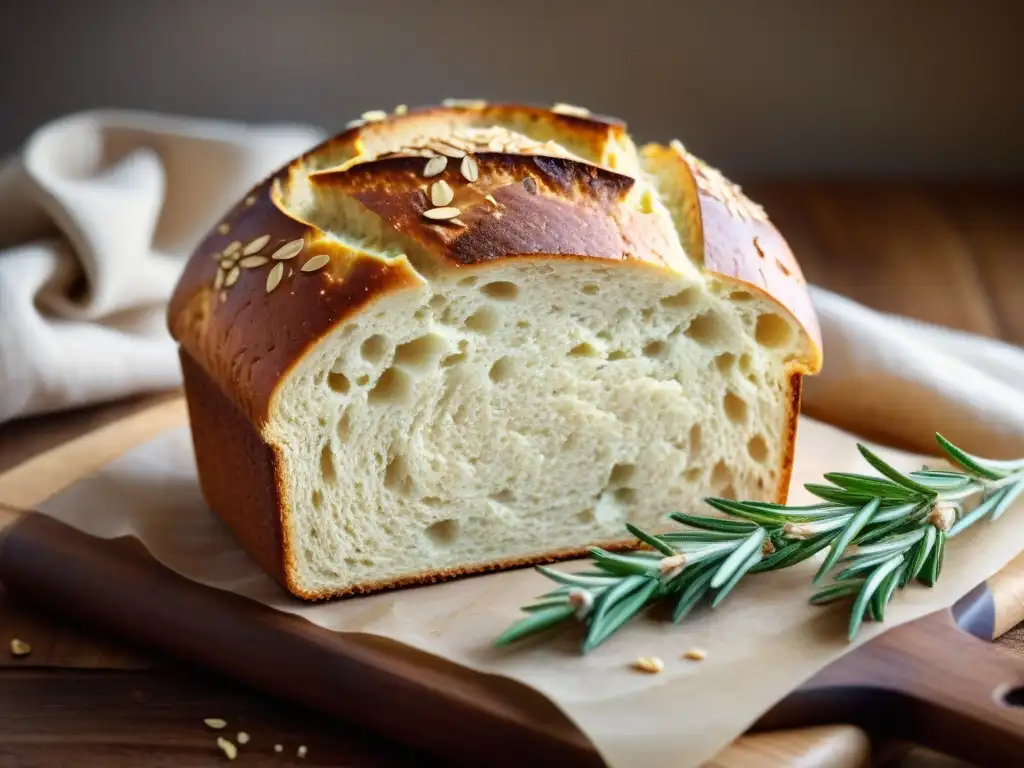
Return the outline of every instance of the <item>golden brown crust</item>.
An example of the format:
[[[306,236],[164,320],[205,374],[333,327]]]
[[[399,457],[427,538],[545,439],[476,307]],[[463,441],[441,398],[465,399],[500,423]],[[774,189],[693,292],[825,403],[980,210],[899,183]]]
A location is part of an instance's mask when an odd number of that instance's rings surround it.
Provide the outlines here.
[[[420,288],[437,271],[479,268],[506,258],[566,258],[601,259],[725,280],[767,297],[799,322],[806,333],[805,353],[791,361],[788,421],[775,497],[784,500],[791,468],[802,373],[815,373],[821,366],[820,332],[799,267],[784,240],[759,209],[716,172],[678,146],[648,146],[643,152],[671,165],[683,190],[680,216],[687,225],[674,228],[651,201],[652,189],[621,123],[516,104],[428,108],[356,126],[328,140],[261,182],[203,239],[184,270],[169,307],[169,327],[180,344],[203,493],[256,560],[292,592],[308,599],[330,595],[304,593],[295,578],[294,559],[283,522],[289,512],[278,459],[264,432],[280,382],[314,345],[338,325],[387,294]],[[424,261],[411,261],[327,235],[299,213],[301,195],[306,201],[349,204]],[[373,590],[582,555],[583,547],[534,557],[412,575],[393,582],[358,585],[348,592]],[[444,180],[454,191],[455,223],[428,219],[430,184]],[[426,178],[427,155],[451,155],[443,171]],[[466,175],[458,155],[468,147],[478,172]],[[436,135],[446,136],[447,148],[433,142]]]

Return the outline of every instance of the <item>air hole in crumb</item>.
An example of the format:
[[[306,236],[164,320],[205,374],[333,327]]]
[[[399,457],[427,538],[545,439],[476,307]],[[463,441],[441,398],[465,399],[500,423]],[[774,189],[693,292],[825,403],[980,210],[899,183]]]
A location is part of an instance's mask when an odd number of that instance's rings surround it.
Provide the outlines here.
[[[427,310],[421,307],[415,311],[413,316],[415,321],[421,322],[426,319],[427,315]]]
[[[691,287],[671,296],[663,297],[660,301],[664,306],[672,308],[688,308],[693,306],[698,302],[700,292],[696,287]]]
[[[492,501],[502,504],[509,504],[515,502],[516,498],[514,493],[510,489],[505,488],[487,497]]]
[[[641,318],[645,323],[649,323],[653,319],[654,309],[649,307],[648,307],[641,310]]]
[[[733,301],[738,302],[745,302],[755,300],[756,297],[748,291],[735,291],[729,294],[728,298]]]
[[[517,322],[515,327],[520,330],[530,328],[530,322],[523,320],[517,321]]]
[[[583,342],[569,349],[568,356],[577,357],[599,357],[600,353],[598,349],[588,342]]]
[[[747,420],[748,406],[745,400],[732,392],[727,392],[723,400],[724,409],[727,416],[733,423],[743,423]]]
[[[439,497],[433,496],[425,496],[420,499],[420,502],[424,505],[432,507],[437,507],[441,505],[442,501]]]
[[[752,369],[752,359],[750,355],[744,352],[739,359],[739,367],[741,372],[748,375]]]
[[[582,292],[586,295],[595,295],[600,292],[600,288],[599,284],[593,283],[585,283],[582,288]]]
[[[512,282],[506,281],[497,281],[486,284],[480,289],[482,293],[493,299],[501,301],[509,301],[513,300],[518,296],[519,290],[519,286]]]
[[[434,365],[443,354],[447,347],[443,338],[435,334],[426,334],[396,347],[394,360],[396,364],[418,368],[424,368]]]
[[[450,325],[454,325],[458,322],[457,317],[457,311],[453,305],[447,305],[442,312],[439,319],[442,324]]]
[[[608,360],[613,361],[624,359],[629,357],[629,355],[626,351],[622,350],[614,350],[608,354]]]
[[[685,332],[687,336],[699,344],[709,346],[717,344],[724,340],[727,334],[727,327],[721,317],[716,313],[709,311],[694,317]]]
[[[700,479],[703,473],[703,468],[699,467],[691,467],[684,471],[684,479],[688,482],[693,483]]]
[[[478,277],[470,275],[459,280],[458,285],[465,287],[472,287],[478,282]]]
[[[714,467],[711,476],[711,484],[714,489],[723,489],[729,485],[733,479],[732,471],[723,460],[719,460]]]
[[[626,487],[615,489],[614,496],[616,500],[623,505],[633,505],[636,501],[636,493],[635,489]]]
[[[691,455],[698,453],[701,449],[702,441],[702,429],[700,424],[693,424],[689,433],[689,450]]]
[[[438,311],[446,307],[448,303],[448,301],[446,297],[440,294],[435,294],[429,299],[427,306],[433,310]]]
[[[351,430],[350,415],[346,409],[342,414],[338,422],[337,431],[340,440],[345,442],[348,438]]]
[[[577,520],[582,523],[591,523],[595,522],[595,513],[593,508],[588,508],[581,511],[577,514]]]
[[[737,493],[733,485],[730,483],[720,490],[718,493],[719,496],[726,499],[731,499],[735,500],[737,497]]]
[[[789,324],[779,315],[772,313],[759,315],[756,325],[755,336],[758,343],[765,347],[772,348],[782,347],[789,343],[792,335],[792,330]]]
[[[762,435],[759,434],[752,437],[748,443],[748,451],[751,457],[759,463],[764,464],[768,457],[768,448],[766,440]]]
[[[344,373],[332,371],[327,377],[327,383],[330,389],[340,394],[344,394],[348,392],[350,388],[350,382],[348,378]]]
[[[387,339],[383,335],[376,334],[367,338],[362,344],[360,348],[361,356],[368,362],[373,363],[377,363],[383,358],[387,351],[388,347]]]
[[[648,343],[643,349],[643,353],[646,357],[653,358],[659,358],[664,356],[666,349],[666,345],[664,341],[659,340],[655,340]]]
[[[411,390],[410,380],[408,375],[398,368],[388,367],[382,374],[368,394],[368,402],[375,404],[400,401],[406,398]]]
[[[321,450],[320,461],[320,469],[321,477],[325,483],[334,483],[337,479],[336,472],[333,459],[333,455],[329,444],[325,444]]]
[[[408,494],[412,489],[412,482],[409,476],[406,463],[402,455],[398,454],[391,457],[386,466],[384,478],[384,486],[394,492],[403,495]]]
[[[489,377],[493,382],[498,383],[506,380],[511,377],[514,371],[514,363],[512,359],[506,356],[498,359],[491,367],[489,373]]]
[[[357,385],[361,386],[365,386],[369,383],[370,379],[369,375],[365,374],[359,376],[356,380]]]
[[[611,340],[611,333],[607,330],[602,330],[596,334],[598,338],[607,341]]]
[[[484,334],[491,332],[497,327],[498,321],[497,315],[491,308],[484,307],[479,309],[466,319],[465,326],[471,330]]]
[[[459,353],[452,354],[443,358],[440,363],[441,367],[451,367],[466,360],[469,356],[464,351]]]
[[[468,416],[468,410],[464,404],[460,404],[452,414],[452,421],[456,424],[460,425],[464,424]]]
[[[714,358],[715,367],[722,373],[730,373],[736,362],[736,356],[731,353],[721,353]]]
[[[437,546],[446,547],[451,546],[458,539],[459,529],[458,521],[453,519],[445,519],[434,523],[425,529],[426,536]]]
[[[635,473],[636,465],[629,463],[622,463],[614,465],[609,478],[609,484],[618,485],[625,485],[631,480]]]
[[[322,509],[323,503],[323,494],[318,490],[313,490],[311,497],[311,503],[312,507],[316,510]]]

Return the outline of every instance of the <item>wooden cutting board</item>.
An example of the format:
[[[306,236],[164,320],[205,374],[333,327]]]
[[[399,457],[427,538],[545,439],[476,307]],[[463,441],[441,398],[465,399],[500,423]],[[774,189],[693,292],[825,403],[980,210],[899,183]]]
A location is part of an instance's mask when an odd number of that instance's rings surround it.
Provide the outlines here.
[[[13,593],[135,641],[143,643],[435,753],[494,765],[497,753],[511,761],[530,759],[539,747],[568,763],[595,764],[596,757],[583,737],[568,722],[534,700],[528,702],[501,688],[487,689],[416,654],[399,653],[384,644],[356,642],[301,621],[181,579],[125,543],[94,540],[39,515],[20,522],[0,552],[0,578]],[[1008,755],[1024,754],[1024,713],[1003,703],[1003,695],[1024,681],[1024,660],[986,642],[1017,622],[1024,613],[1024,558],[1020,558],[959,603],[955,612],[943,612],[890,631],[829,667],[763,717],[753,730],[770,732],[744,737],[714,760],[720,767],[788,764],[836,766],[865,764],[868,747],[866,735],[915,741],[982,764],[1003,764]],[[108,425],[35,458],[0,477],[0,501],[27,510],[80,477],[100,468],[131,446],[184,421],[183,403],[172,399]],[[364,698],[328,696],[322,700],[294,681],[313,678],[331,690],[373,691],[373,706]],[[187,620],[198,612],[220,617],[197,634]],[[431,725],[421,729],[407,727],[412,721]]]

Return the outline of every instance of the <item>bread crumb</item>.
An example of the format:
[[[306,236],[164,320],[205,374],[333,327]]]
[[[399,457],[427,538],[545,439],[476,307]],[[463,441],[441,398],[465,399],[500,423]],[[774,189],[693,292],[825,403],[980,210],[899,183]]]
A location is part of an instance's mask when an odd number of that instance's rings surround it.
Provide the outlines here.
[[[707,657],[707,653],[704,649],[698,648],[691,648],[684,652],[683,656],[684,658],[696,661],[702,661]]]
[[[663,661],[657,657],[638,657],[633,663],[634,668],[640,671],[652,674],[660,673],[664,667]]]
[[[229,760],[235,760],[238,753],[237,747],[230,741],[222,737],[218,737],[216,743],[218,747]]]
[[[22,657],[31,653],[32,649],[30,645],[26,642],[17,638],[13,638],[10,642],[10,650],[11,654],[17,657]]]
[[[307,753],[307,747],[304,745],[300,745],[298,748],[296,753],[299,758],[305,758]]]
[[[237,735],[236,739],[239,744],[243,745],[248,743],[250,739],[249,734],[243,731],[239,731]]]
[[[203,721],[206,726],[210,728],[218,730],[225,728],[227,724],[226,720],[219,718],[207,718]]]
[[[278,743],[279,744],[275,744],[273,748],[275,753],[280,753],[284,750],[282,745]]]

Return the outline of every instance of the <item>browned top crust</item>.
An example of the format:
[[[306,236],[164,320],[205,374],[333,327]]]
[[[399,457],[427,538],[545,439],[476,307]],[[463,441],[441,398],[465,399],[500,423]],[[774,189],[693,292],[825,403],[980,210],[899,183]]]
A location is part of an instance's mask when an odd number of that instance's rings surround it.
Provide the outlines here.
[[[265,424],[275,390],[289,369],[331,329],[383,295],[420,286],[438,272],[469,268],[496,260],[530,255],[641,262],[663,269],[734,282],[771,298],[806,330],[806,356],[792,362],[795,370],[812,374],[821,367],[820,333],[801,270],[786,243],[761,210],[718,173],[675,143],[635,149],[622,123],[565,106],[557,110],[515,105],[458,104],[363,120],[291,162],[258,185],[204,238],[187,264],[170,302],[169,323],[172,334],[259,428]],[[445,190],[432,187],[442,181],[453,194],[450,202],[436,206],[430,198],[445,199]],[[668,184],[674,194],[659,194]]]

